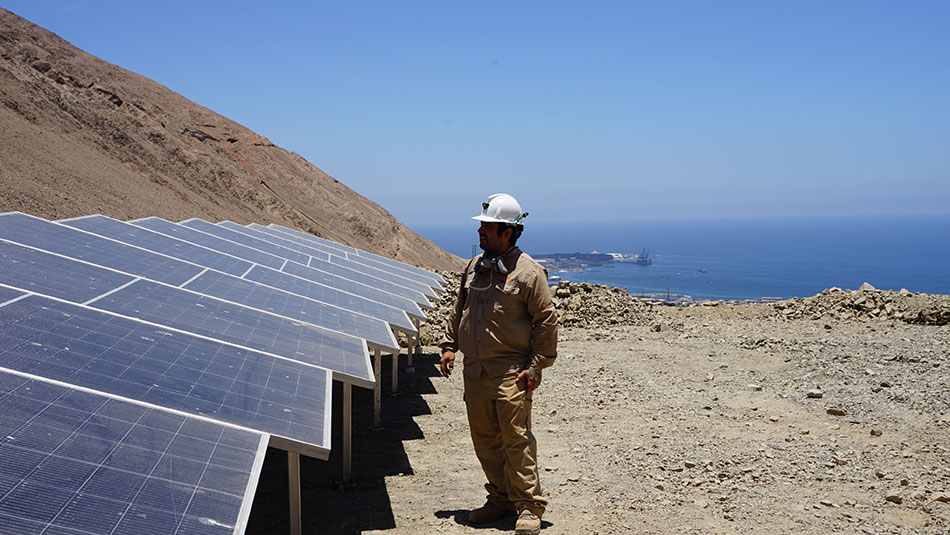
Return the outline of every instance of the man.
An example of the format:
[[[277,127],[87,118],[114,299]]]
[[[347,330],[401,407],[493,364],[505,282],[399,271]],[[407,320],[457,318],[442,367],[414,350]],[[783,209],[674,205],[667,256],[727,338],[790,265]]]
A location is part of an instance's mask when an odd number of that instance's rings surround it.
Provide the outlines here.
[[[537,443],[531,431],[531,394],[541,383],[542,369],[555,363],[557,341],[557,318],[544,269],[515,245],[523,229],[523,220],[527,215],[511,195],[495,193],[483,204],[481,214],[472,218],[481,222],[478,232],[482,255],[470,261],[464,273],[456,304],[448,319],[445,334],[440,342],[442,375],[448,377],[453,372],[456,351],[464,353],[464,395],[474,448],[488,481],[486,505],[469,512],[469,523],[476,525],[495,521],[511,511],[517,512],[516,535],[538,535],[546,502],[542,495],[537,466]]]

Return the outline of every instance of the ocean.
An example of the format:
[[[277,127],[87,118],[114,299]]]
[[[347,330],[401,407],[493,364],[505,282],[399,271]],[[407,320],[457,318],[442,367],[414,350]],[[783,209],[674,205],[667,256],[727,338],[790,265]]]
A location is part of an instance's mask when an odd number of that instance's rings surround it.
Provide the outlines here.
[[[916,292],[950,294],[950,215],[936,216],[843,217],[646,221],[624,221],[571,224],[528,221],[519,245],[528,254],[588,252],[635,254],[646,248],[654,264],[640,267],[631,261],[614,262],[579,272],[554,272],[549,275],[576,282],[585,281],[625,288],[632,294],[678,294],[696,299],[751,299],[765,297],[790,298],[812,296],[829,287],[856,289],[865,281],[880,289],[906,289]],[[467,258],[478,253],[475,220],[454,225],[412,227],[416,231],[451,253]]]

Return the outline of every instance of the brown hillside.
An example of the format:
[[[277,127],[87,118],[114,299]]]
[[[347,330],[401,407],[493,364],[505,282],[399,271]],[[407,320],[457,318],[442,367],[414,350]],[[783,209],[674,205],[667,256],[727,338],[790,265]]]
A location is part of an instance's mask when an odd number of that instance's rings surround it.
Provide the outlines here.
[[[279,223],[423,267],[441,269],[459,269],[462,261],[410,230],[380,206],[353,191],[295,153],[284,150],[258,134],[175,93],[160,84],[89,55],[55,35],[5,10],[0,11],[0,211],[21,211],[54,220],[99,212],[122,220],[153,215],[176,221],[192,217],[215,221]]]

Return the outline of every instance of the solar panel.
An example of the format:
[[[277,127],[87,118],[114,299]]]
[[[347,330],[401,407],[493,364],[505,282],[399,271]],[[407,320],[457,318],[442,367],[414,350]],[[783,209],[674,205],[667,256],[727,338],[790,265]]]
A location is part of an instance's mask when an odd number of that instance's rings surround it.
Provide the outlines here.
[[[38,248],[73,258],[112,268],[127,273],[131,273],[173,285],[180,285],[202,271],[201,267],[186,263],[172,258],[154,254],[147,251],[78,231],[35,217],[20,213],[0,213],[0,238],[27,246]]]
[[[254,255],[248,251],[265,256],[269,261],[261,265],[277,269],[287,265],[285,271],[308,280],[346,291],[376,301],[395,306],[420,319],[425,319],[419,306],[432,310],[431,303],[419,292],[396,286],[393,289],[402,295],[398,295],[387,291],[388,284],[371,277],[361,275],[328,263],[324,264],[327,268],[363,280],[357,281],[331,272],[313,273],[314,270],[299,269],[300,265],[255,249],[251,249],[229,239],[240,240],[246,237],[228,229],[209,224],[208,230],[215,230],[224,237],[211,234],[157,218],[149,218],[129,222],[135,225],[140,226],[193,243],[231,254],[254,262]],[[398,305],[384,295],[392,295],[398,299]]]
[[[110,270],[6,242],[0,241],[0,283],[77,303],[87,303],[96,308],[110,311],[293,359],[332,370],[336,379],[368,387],[374,384],[366,342],[362,339],[273,315],[269,313],[161,284],[118,274]],[[63,281],[77,279],[86,286],[62,292]],[[96,290],[100,295],[92,295],[90,288]]]
[[[388,264],[383,263],[351,253],[323,245],[289,233],[283,233],[275,229],[252,223],[247,228],[284,241],[280,241],[290,247],[308,247],[303,252],[312,247],[317,250],[322,250],[331,255],[342,256],[349,262],[387,271],[397,274],[439,291],[443,290],[442,286],[436,279],[429,275],[425,275]]]
[[[411,269],[412,266],[396,261],[389,263],[382,262],[372,257],[362,256],[354,252],[328,246],[293,234],[282,232],[274,228],[252,223],[245,227],[270,235],[285,241],[277,242],[283,244],[292,243],[300,246],[322,251],[332,255],[342,256],[348,261],[361,264],[378,269],[389,270],[401,276],[427,285],[436,290],[442,290],[442,285],[436,278],[435,274],[427,272],[421,272]]]
[[[30,291],[38,291],[44,294],[74,302],[82,303],[112,289],[133,281],[134,277],[47,253],[40,254],[35,250],[0,240],[0,283]],[[43,267],[37,265],[36,260],[39,255],[43,257]]]
[[[420,274],[416,272],[408,270],[401,266],[395,266],[386,263],[380,262],[375,259],[367,257],[354,253],[347,253],[343,256],[350,262],[354,262],[378,269],[383,270],[391,270],[395,273],[420,283],[425,284],[431,288],[438,291],[443,291],[443,285],[434,277],[430,275]]]
[[[199,219],[190,219],[178,223],[190,228],[252,247],[289,260],[303,264],[307,264],[310,258],[308,255],[282,247],[266,241],[258,239],[228,230],[209,222]]]
[[[90,303],[93,307],[121,314],[289,358],[312,365],[327,368],[335,372],[335,378],[371,388],[374,383],[366,343],[363,339],[234,304],[216,298],[189,293],[150,281],[141,280]]]
[[[359,284],[341,279],[326,281],[330,283],[336,283],[340,287],[333,287],[261,266],[255,266],[243,277],[249,280],[328,303],[384,320],[394,327],[414,334],[416,330],[406,313],[410,313],[418,319],[425,319],[417,304],[411,301],[385,292],[377,291]],[[323,272],[316,272],[318,277]],[[379,298],[378,302],[372,298]]]
[[[255,282],[212,271],[207,271],[183,287],[187,289],[233,302],[251,305],[256,308],[362,338],[372,345],[386,351],[399,351],[399,346],[388,323],[381,319],[317,301]]]
[[[382,320],[302,297],[226,274],[206,270],[200,275],[202,267],[192,266],[199,271],[181,287],[258,309],[309,322],[321,327],[363,338],[385,351],[398,351],[398,345],[388,325]],[[92,263],[121,270],[129,268],[131,274],[149,278],[162,276],[161,272],[149,266],[165,266],[176,271],[183,270],[178,264],[191,266],[180,261],[167,258],[175,264],[164,264],[161,255],[116,241],[30,216],[25,216],[28,228],[42,233],[42,238],[56,238],[51,244],[38,239],[27,239],[17,235],[17,239],[28,241],[38,248],[70,256],[74,253],[71,244],[82,243],[86,251],[84,256]],[[147,233],[167,242],[180,241],[143,229],[104,218],[99,223],[127,226],[141,238]],[[125,255],[137,258],[137,262],[125,262],[121,260]],[[241,261],[246,272],[251,263]],[[93,254],[94,248],[103,251],[103,255]],[[5,236],[4,228],[0,227],[0,238]],[[92,221],[86,218],[77,222]]]
[[[281,233],[287,235],[291,235],[315,243],[336,248],[344,252],[354,254],[364,258],[372,259],[382,263],[387,264],[405,269],[429,276],[434,279],[439,284],[445,286],[446,280],[436,273],[425,269],[414,266],[380,255],[328,240],[317,236],[276,224],[271,223],[267,228]]]
[[[128,223],[201,246],[205,247],[258,264],[276,269],[280,269],[287,261],[283,258],[236,243],[165,220],[155,217],[149,217],[142,219],[129,221]]]
[[[140,227],[101,215],[91,215],[78,218],[59,221],[63,224],[128,244],[145,248],[149,250],[229,274],[239,276],[246,272],[253,265],[249,261],[214,250],[177,239]]]
[[[131,403],[34,378],[25,377],[0,369],[0,448],[0,532],[27,534],[100,534],[129,535],[242,533],[247,519],[267,445],[267,435]]]
[[[130,244],[139,246],[237,276],[247,274],[254,264],[211,249],[100,215],[93,215],[70,220],[65,220],[60,223]],[[271,286],[364,315],[383,320],[402,330],[415,333],[415,327],[404,312],[329,287],[313,285],[296,278],[297,284],[287,285],[265,284]],[[183,287],[241,303],[253,304],[253,301],[231,299],[218,293],[200,290],[195,283],[208,277],[201,275],[197,281],[188,283]],[[371,339],[371,329],[364,335],[345,330],[317,321],[316,324]],[[257,306],[262,309],[308,321],[305,317],[292,316],[285,311],[273,310],[264,306]],[[373,342],[390,343],[391,335],[387,334],[381,339],[372,338]],[[258,271],[267,271],[280,275],[277,271],[259,266]],[[314,305],[311,301],[301,305],[306,309]],[[286,286],[303,289],[305,293],[292,290]],[[296,279],[288,275],[283,275],[283,279]],[[269,296],[261,296],[261,301],[266,301]],[[249,277],[244,278],[256,282],[262,282]]]
[[[368,305],[371,309],[374,304],[355,305],[345,304],[354,296],[399,309],[419,320],[424,320],[425,316],[415,301],[331,274],[315,270],[307,270],[307,276],[277,275],[281,272],[269,269],[276,264],[277,269],[289,261],[202,232],[157,218],[149,218],[128,223],[163,233],[164,235],[222,252],[234,255],[255,263],[259,254],[269,261],[245,274],[243,278],[325,302],[384,319],[402,330],[415,329],[400,322],[401,318],[391,318],[366,311],[363,307]],[[320,285],[315,287],[306,281]]]
[[[258,225],[253,225],[243,226],[230,221],[222,221],[216,224],[237,232],[241,232],[253,237],[259,239],[308,255],[324,259],[329,259],[330,254],[335,254],[339,255],[346,254],[335,248],[322,247],[312,244],[304,244],[288,239],[278,234],[269,233],[262,229],[267,229]]]
[[[412,300],[422,307],[432,309],[431,303],[424,293],[414,288],[410,288],[369,275],[332,262],[311,257],[311,262],[308,267],[331,273],[350,280],[372,286],[387,292]],[[281,271],[296,273],[300,270],[295,263],[289,263]]]
[[[427,284],[411,280],[395,273],[391,270],[385,271],[361,264],[350,262],[341,255],[329,254],[329,261],[340,265],[357,272],[372,276],[380,280],[408,288],[414,289],[432,298],[438,297],[434,290]],[[265,232],[242,226],[229,221],[224,221],[217,224],[217,225],[255,239],[259,239],[272,244],[276,244],[285,249],[300,248],[302,253],[315,259],[324,260],[328,259],[316,254],[321,252]]]
[[[209,418],[284,437],[293,450],[315,457],[327,458],[329,450],[329,397],[331,377],[327,370],[151,325],[135,320],[35,295],[31,295],[0,307],[0,360],[6,368],[126,398]]]

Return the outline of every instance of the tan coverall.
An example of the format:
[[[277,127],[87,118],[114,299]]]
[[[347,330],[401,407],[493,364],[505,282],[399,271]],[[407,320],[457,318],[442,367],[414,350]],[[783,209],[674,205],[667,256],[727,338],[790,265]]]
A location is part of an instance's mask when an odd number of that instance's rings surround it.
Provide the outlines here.
[[[478,257],[470,262],[464,274],[456,305],[448,320],[445,334],[439,345],[443,350],[462,351],[465,399],[474,449],[487,478],[488,501],[517,510],[528,509],[540,517],[547,503],[542,494],[537,467],[537,443],[531,431],[531,392],[527,391],[525,381],[516,382],[515,377],[529,366],[538,372],[554,363],[557,343],[557,317],[544,270],[536,261],[515,246],[499,257],[509,272],[503,274],[496,268],[479,269]]]

